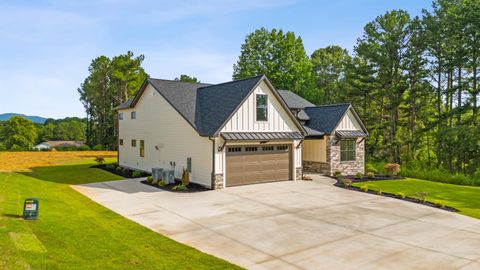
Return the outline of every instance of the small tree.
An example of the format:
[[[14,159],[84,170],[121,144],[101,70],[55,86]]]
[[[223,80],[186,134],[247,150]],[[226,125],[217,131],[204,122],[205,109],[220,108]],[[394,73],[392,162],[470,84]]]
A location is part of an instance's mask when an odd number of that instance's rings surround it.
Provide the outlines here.
[[[5,126],[3,129],[4,145],[9,150],[27,150],[32,148],[37,138],[37,130],[33,122],[23,117],[19,116],[15,116],[6,121]]]
[[[395,163],[387,163],[389,164],[385,164],[384,168],[387,173],[388,176],[396,176],[400,171],[400,165]]]

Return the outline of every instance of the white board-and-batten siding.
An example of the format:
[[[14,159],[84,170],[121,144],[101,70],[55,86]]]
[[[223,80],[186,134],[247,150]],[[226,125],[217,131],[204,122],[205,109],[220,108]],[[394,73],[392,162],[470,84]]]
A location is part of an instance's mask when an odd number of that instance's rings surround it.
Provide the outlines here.
[[[277,97],[273,94],[271,89],[265,82],[261,82],[248,97],[245,101],[232,116],[227,122],[221,130],[221,132],[300,132],[300,131],[283,107]],[[273,144],[286,144],[290,145],[293,152],[292,169],[293,174],[295,174],[295,167],[302,167],[301,154],[301,144],[298,148],[295,146],[299,145],[300,141],[291,141],[273,142],[266,142],[266,145]],[[267,95],[267,110],[268,112],[267,121],[256,121],[256,94],[263,94]],[[224,169],[226,166],[225,161],[226,147],[221,151],[217,151],[215,155],[215,173],[222,174],[228,178]],[[259,142],[227,142],[227,145],[252,144],[258,144]],[[221,138],[216,138],[216,149],[222,146],[225,141]],[[295,175],[292,176],[295,180]]]
[[[211,183],[212,161],[212,152],[213,142],[205,137],[201,137],[198,133],[149,83],[134,108],[119,110],[119,113],[123,113],[123,120],[119,120],[119,139],[123,139],[123,145],[119,145],[119,165],[150,172],[152,168],[157,167],[171,170],[170,161],[176,162],[175,173],[175,177],[181,178],[182,169],[187,167],[187,158],[191,157],[192,170],[190,177],[191,181],[210,187]],[[145,144],[145,156],[140,158],[140,140],[144,140]],[[136,119],[131,119],[130,114],[132,111],[136,111]],[[137,147],[132,147],[131,142],[132,139],[137,140]]]
[[[225,125],[221,131],[222,132],[289,132],[298,131],[298,129],[292,120],[285,111],[277,99],[273,94],[269,87],[265,82],[261,82],[258,87],[254,90],[237,111]],[[256,94],[266,94],[268,99],[267,106],[268,115],[267,117],[268,121],[256,121]]]
[[[357,120],[350,108],[345,115],[339,123],[335,130],[354,130],[363,131],[363,130],[360,124]]]

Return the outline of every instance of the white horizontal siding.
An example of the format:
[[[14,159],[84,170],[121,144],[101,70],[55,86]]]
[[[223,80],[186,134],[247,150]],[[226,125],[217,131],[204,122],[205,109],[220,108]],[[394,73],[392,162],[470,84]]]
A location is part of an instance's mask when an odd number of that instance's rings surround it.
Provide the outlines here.
[[[152,167],[158,167],[170,169],[170,161],[176,162],[175,173],[175,177],[181,177],[182,169],[187,166],[187,158],[192,157],[192,164],[191,181],[210,187],[211,180],[212,164],[212,142],[208,138],[199,136],[195,129],[149,84],[134,109],[129,109],[121,110],[124,114],[124,120],[119,120],[119,138],[124,140],[124,145],[119,147],[120,165],[126,166],[147,171],[151,171]],[[140,140],[145,140],[145,157],[140,157],[139,153],[140,149]],[[130,111],[136,111],[136,119],[132,120],[130,117]],[[131,147],[131,139],[137,139],[137,147]]]

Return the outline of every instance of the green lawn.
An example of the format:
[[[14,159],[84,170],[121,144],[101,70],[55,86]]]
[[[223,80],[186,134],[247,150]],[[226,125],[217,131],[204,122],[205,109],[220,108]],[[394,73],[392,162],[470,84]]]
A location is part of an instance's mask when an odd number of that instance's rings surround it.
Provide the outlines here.
[[[35,168],[29,173],[0,173],[0,269],[201,269],[238,269],[238,267],[224,261],[172,240],[139,225],[103,207],[70,188],[68,184],[73,184],[120,179],[120,177],[98,169],[89,168],[90,164],[76,164],[63,166]],[[23,200],[28,197],[36,197],[40,199],[40,213],[38,221],[25,221],[18,217],[22,214]]]
[[[355,186],[360,187],[364,185],[368,185],[369,189],[380,190],[384,192],[396,194],[402,192],[411,198],[417,192],[427,192],[427,201],[434,202],[440,202],[448,206],[456,208],[461,211],[459,213],[477,218],[480,218],[480,187],[475,187],[455,185],[428,181],[408,178],[401,180],[395,180],[373,181],[363,182],[352,184]]]

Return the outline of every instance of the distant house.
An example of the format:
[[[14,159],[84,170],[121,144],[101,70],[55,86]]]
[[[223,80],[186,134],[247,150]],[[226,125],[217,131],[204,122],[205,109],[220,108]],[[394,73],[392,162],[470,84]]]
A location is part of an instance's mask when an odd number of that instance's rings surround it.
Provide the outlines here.
[[[85,145],[85,142],[83,141],[45,141],[47,142],[43,142],[35,146],[34,147],[35,150],[46,150],[54,148],[71,147],[80,147]]]
[[[124,167],[150,172],[154,168],[173,169],[175,177],[181,177],[183,167],[190,171],[191,181],[213,189],[264,182],[301,179],[303,167],[330,175],[338,170],[348,174],[363,173],[364,155],[364,138],[369,134],[350,103],[331,106],[316,106],[290,91],[276,90],[264,75],[215,85],[155,79],[150,78],[146,80],[133,100],[128,101],[116,107],[119,123],[119,164]]]

